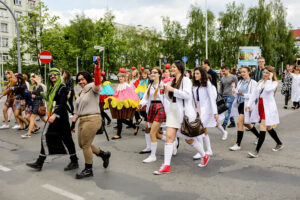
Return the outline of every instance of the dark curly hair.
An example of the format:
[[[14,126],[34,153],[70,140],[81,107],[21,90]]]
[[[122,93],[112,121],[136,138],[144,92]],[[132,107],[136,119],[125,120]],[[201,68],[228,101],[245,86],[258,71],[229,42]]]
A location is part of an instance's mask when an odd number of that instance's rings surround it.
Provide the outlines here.
[[[93,82],[93,79],[90,73],[85,71],[81,71],[83,72],[79,72],[76,77],[76,83],[80,82],[79,81],[78,78],[81,74],[84,78],[85,80],[86,78],[87,83],[89,83]]]
[[[194,69],[194,73],[192,81],[193,82],[193,86],[199,87],[203,86],[201,87],[207,87],[208,78],[208,74],[207,74],[206,70],[201,67],[197,67]],[[196,80],[195,77],[195,72],[198,71],[199,71],[201,75],[201,76],[200,80]]]

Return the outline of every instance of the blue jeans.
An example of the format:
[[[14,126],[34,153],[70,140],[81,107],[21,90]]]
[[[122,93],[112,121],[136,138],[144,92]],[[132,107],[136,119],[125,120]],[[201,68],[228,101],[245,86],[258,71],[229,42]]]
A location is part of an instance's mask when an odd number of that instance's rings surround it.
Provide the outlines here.
[[[234,124],[235,124],[234,118],[232,117],[230,117],[232,107],[233,101],[234,103],[235,97],[233,96],[225,96],[223,97],[227,105],[228,109],[226,113],[225,118],[223,122],[223,125],[227,125],[228,123],[229,118],[230,118],[230,122]]]

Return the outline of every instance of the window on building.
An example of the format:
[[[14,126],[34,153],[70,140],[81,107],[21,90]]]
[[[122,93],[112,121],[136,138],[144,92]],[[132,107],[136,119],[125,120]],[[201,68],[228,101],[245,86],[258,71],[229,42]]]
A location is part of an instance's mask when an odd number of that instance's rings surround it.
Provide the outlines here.
[[[8,53],[3,53],[2,55],[2,59],[0,60],[4,61],[8,60],[9,56],[8,57]]]
[[[20,18],[22,16],[22,12],[15,11],[15,15],[16,19]]]
[[[0,39],[1,45],[0,43],[1,47],[8,47],[8,38],[2,38],[4,37],[0,38]]]
[[[0,30],[0,31],[4,33],[8,33],[8,24],[4,23],[1,23]]]
[[[296,40],[300,40],[300,36],[298,36],[297,35]]]
[[[17,5],[21,5],[21,0],[14,0],[14,4]]]
[[[35,0],[28,0],[29,6],[31,9],[35,6]]]
[[[6,9],[0,8],[0,17],[3,18],[8,18],[8,14]]]

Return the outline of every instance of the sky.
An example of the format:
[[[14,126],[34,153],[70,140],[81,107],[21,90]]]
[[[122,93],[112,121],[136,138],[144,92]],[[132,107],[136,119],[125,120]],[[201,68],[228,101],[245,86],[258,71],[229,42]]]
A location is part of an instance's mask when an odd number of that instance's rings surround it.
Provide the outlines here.
[[[70,20],[74,19],[74,15],[83,13],[94,20],[101,18],[107,8],[113,11],[113,13],[116,17],[115,22],[127,25],[141,25],[145,27],[153,27],[162,32],[162,16],[168,16],[172,20],[178,21],[184,26],[188,23],[187,14],[191,4],[198,5],[204,10],[205,8],[205,0],[43,0],[48,7],[51,15],[55,15],[60,17],[59,22],[63,25],[68,25]],[[282,0],[283,3],[287,10],[287,22],[291,24],[293,28],[300,28],[300,0]],[[207,6],[217,17],[219,12],[225,11],[226,4],[231,2],[234,0],[207,0]],[[243,3],[246,8],[255,6],[259,0],[235,0],[237,5]]]

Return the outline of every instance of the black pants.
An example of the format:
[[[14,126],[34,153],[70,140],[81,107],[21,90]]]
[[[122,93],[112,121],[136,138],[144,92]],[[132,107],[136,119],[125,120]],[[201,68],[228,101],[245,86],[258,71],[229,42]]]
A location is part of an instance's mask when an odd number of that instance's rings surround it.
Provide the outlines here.
[[[285,104],[287,107],[288,103],[290,97],[290,94],[291,93],[287,92],[285,94]]]
[[[76,154],[75,145],[73,140],[72,137],[71,133],[67,134],[62,134],[61,138],[68,151],[68,152],[72,159],[72,155],[74,158],[74,154],[77,159]],[[41,148],[40,153],[41,156],[45,156],[46,158],[46,156],[43,144],[41,144]]]
[[[111,119],[108,115],[104,110],[101,110],[101,116],[102,118],[108,120],[106,121],[111,121]]]
[[[121,119],[117,119],[117,135],[120,136],[121,136],[122,129],[123,125],[123,123],[129,126],[130,126],[135,129],[136,127],[136,126],[133,122],[132,120]]]
[[[68,105],[67,108],[68,112],[72,114],[73,116],[74,112],[73,99],[74,95],[74,91],[72,91],[69,99],[68,100],[69,107]]]

